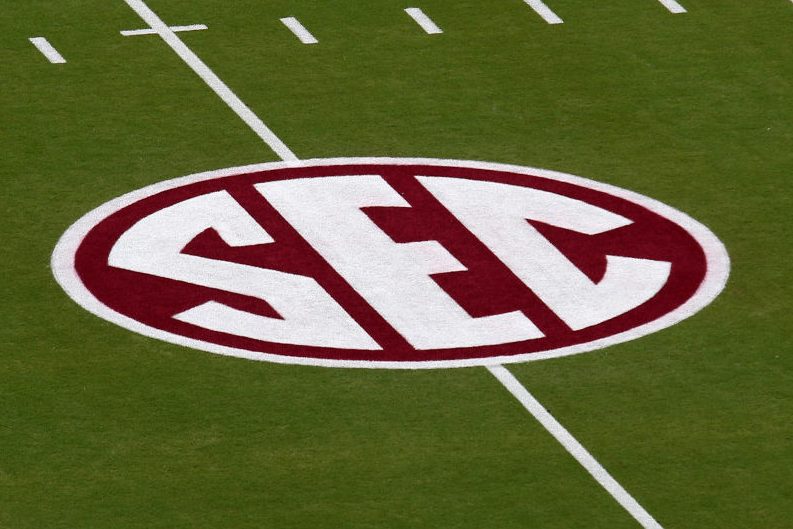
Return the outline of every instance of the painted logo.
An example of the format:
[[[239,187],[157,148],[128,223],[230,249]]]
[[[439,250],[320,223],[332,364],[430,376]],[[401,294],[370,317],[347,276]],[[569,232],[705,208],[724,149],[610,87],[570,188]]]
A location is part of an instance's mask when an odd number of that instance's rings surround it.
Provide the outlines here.
[[[565,174],[531,168],[450,160],[356,158],[265,164],[199,174],[156,184],[113,200],[86,215],[65,233],[53,254],[53,269],[58,282],[79,304],[99,316],[141,334],[208,351],[259,360],[331,366],[407,368],[481,365],[540,359],[582,352],[629,340],[672,325],[706,306],[724,288],[730,264],[723,245],[707,228],[677,210],[633,192]]]

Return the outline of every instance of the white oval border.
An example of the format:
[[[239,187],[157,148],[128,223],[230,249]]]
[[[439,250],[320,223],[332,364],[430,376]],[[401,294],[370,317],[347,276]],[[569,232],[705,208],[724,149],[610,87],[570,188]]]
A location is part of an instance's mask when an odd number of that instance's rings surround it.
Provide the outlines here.
[[[97,316],[139,334],[183,346],[223,355],[275,363],[348,368],[422,369],[487,366],[549,359],[591,351],[638,338],[671,326],[693,315],[714,300],[726,285],[730,270],[730,261],[725,246],[707,227],[680,211],[656,200],[628,190],[581,177],[549,170],[498,163],[428,158],[350,157],[264,163],[222,169],[194,174],[164,181],[133,191],[103,204],[85,215],[68,228],[59,240],[52,254],[51,265],[55,279],[69,296],[82,307]],[[397,362],[393,361],[339,360],[298,357],[257,352],[225,346],[186,337],[148,326],[111,309],[99,301],[83,284],[74,267],[75,252],[86,235],[99,223],[113,213],[139,200],[157,193],[197,182],[239,174],[293,167],[346,165],[368,165],[430,165],[502,171],[541,177],[569,183],[607,193],[641,205],[682,227],[700,244],[706,256],[707,270],[703,281],[693,296],[678,308],[654,320],[629,330],[590,342],[535,353],[455,360]]]

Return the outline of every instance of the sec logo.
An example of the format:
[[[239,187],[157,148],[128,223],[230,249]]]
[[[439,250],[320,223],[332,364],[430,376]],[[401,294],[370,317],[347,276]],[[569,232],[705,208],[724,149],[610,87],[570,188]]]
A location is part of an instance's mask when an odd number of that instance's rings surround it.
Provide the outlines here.
[[[537,169],[488,163],[430,159],[348,158],[265,164],[214,171],[162,182],[112,200],[83,217],[63,234],[52,257],[54,277],[75,301],[98,316],[136,332],[173,343],[222,354],[266,361],[344,367],[426,368],[489,365],[561,356],[597,349],[652,333],[690,316],[714,299],[726,283],[730,263],[723,245],[705,226],[671,207],[636,193],[571,175]]]

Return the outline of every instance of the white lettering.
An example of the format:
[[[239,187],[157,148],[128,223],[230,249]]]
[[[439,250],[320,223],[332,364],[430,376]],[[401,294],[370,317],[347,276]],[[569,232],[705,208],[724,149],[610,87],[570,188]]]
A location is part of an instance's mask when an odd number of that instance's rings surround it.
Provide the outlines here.
[[[630,224],[629,219],[584,202],[553,193],[519,186],[457,178],[421,176],[417,179],[440,201],[566,323],[574,330],[579,330],[618,316],[640,305],[655,296],[667,281],[672,266],[668,262],[608,255],[605,275],[600,282],[594,283],[529,223],[528,219],[590,235],[606,232]]]
[[[257,189],[318,252],[400,333],[417,349],[433,349],[489,345],[543,337],[542,333],[519,311],[478,318],[470,317],[429,275],[466,269],[436,241],[396,243],[362,212],[360,208],[376,206],[409,207],[408,203],[379,176],[368,175],[286,180],[256,184]]]
[[[214,301],[210,301],[175,315],[174,319],[212,330],[259,340],[299,345],[376,350],[381,349],[313,278],[180,253],[184,247],[199,234],[210,228],[215,229],[226,243],[235,247],[273,243],[272,239],[227,192],[219,191],[190,199],[153,213],[139,221],[122,235],[111,250],[108,261],[111,266],[257,298],[268,302],[283,319],[270,318],[238,310]]]

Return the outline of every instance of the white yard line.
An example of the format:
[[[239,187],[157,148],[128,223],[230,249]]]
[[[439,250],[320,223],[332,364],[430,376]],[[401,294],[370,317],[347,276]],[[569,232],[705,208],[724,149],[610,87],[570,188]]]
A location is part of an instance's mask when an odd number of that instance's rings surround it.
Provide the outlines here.
[[[521,384],[503,365],[486,367],[504,386],[594,478],[622,506],[646,529],[663,529],[655,520],[595,459]],[[269,146],[285,161],[298,161],[296,155],[246,106],[231,91],[175,34],[142,0],[124,0],[180,56],[251,128]]]
[[[678,14],[681,13],[687,13],[686,9],[675,0],[657,0],[672,13]]]
[[[201,24],[192,24],[194,25],[175,26],[171,26],[170,29],[175,32],[193,31],[202,30],[206,30],[209,28],[205,25]],[[154,34],[158,33],[156,30],[149,28],[144,29],[132,30],[124,30],[120,31],[121,35],[126,36],[132,36]]]
[[[562,24],[563,20],[557,15],[545,4],[540,0],[523,0],[530,7],[549,24]]]
[[[315,44],[319,41],[294,17],[286,17],[279,20],[304,44]]]
[[[62,64],[67,62],[61,54],[43,37],[32,37],[28,39],[49,61],[50,63],[57,64]]]
[[[444,32],[419,8],[412,7],[404,10],[427,34],[440,34]]]
[[[502,384],[583,467],[608,493],[646,529],[664,529],[604,468],[527,390],[503,365],[486,367]]]
[[[147,6],[143,0],[124,0],[130,8],[134,10],[175,52],[261,139],[282,159],[288,161],[298,160],[295,155],[233,91],[200,59],[185,45],[174,31],[167,25]]]

